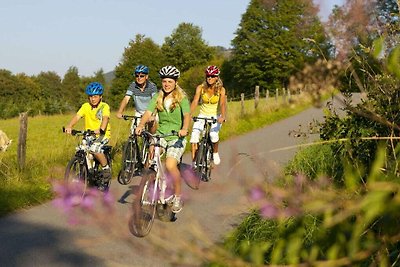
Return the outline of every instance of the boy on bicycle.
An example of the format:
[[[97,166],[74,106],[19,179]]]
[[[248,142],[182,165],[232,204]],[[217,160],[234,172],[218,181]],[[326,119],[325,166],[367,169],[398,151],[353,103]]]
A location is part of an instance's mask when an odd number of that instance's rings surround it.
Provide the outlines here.
[[[82,105],[76,114],[65,128],[66,134],[71,134],[73,126],[82,118],[84,118],[85,130],[92,130],[96,135],[96,140],[91,144],[90,150],[102,166],[103,185],[106,185],[111,179],[111,172],[105,154],[104,156],[103,146],[107,144],[111,135],[109,120],[110,116],[110,108],[108,104],[102,101],[102,97],[104,90],[103,86],[97,82],[91,82],[86,88],[85,92],[88,96],[88,101]],[[103,187],[98,189],[104,189]]]

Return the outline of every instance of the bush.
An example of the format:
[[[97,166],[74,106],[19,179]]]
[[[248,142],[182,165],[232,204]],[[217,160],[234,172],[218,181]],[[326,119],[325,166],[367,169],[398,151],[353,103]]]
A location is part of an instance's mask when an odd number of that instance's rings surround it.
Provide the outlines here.
[[[289,162],[285,168],[285,173],[289,175],[301,174],[313,180],[321,176],[327,176],[331,177],[336,181],[340,182],[342,178],[343,174],[343,169],[342,165],[338,156],[334,154],[329,144],[316,144],[318,145],[313,145],[300,150],[296,154]]]

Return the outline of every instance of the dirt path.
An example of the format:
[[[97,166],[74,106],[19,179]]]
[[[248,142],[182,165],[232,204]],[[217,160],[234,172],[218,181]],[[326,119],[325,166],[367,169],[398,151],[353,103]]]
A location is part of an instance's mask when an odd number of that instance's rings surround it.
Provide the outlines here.
[[[176,222],[170,223],[155,221],[150,235],[145,238],[137,238],[129,234],[127,223],[131,200],[130,187],[120,185],[115,181],[112,185],[112,192],[115,197],[116,208],[114,213],[108,213],[106,217],[89,225],[69,226],[63,214],[49,203],[5,217],[0,220],[0,266],[26,267],[25,266],[197,266],[202,262],[191,253],[199,248],[208,247],[208,242],[221,241],[221,236],[233,228],[235,223],[239,222],[242,214],[248,211],[250,205],[246,196],[246,187],[257,180],[277,177],[281,165],[289,160],[295,153],[295,149],[276,150],[311,141],[303,138],[293,138],[288,135],[289,131],[298,130],[301,124],[303,130],[307,130],[307,125],[314,120],[322,120],[323,110],[312,108],[295,116],[242,136],[220,143],[221,165],[213,170],[211,182],[201,183],[199,190],[193,190],[184,184],[183,186],[186,198],[185,205]],[[183,161],[189,164],[188,154]],[[179,260],[187,264],[176,264]],[[311,139],[318,137],[314,135]]]

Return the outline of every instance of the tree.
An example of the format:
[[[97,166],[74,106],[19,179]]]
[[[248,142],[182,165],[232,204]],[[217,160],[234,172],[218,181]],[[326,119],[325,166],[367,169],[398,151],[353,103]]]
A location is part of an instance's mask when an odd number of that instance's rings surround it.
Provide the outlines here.
[[[110,103],[113,107],[117,107],[122,99],[129,85],[134,79],[134,70],[137,65],[142,64],[148,66],[150,70],[149,77],[158,77],[157,72],[160,67],[164,64],[164,57],[159,46],[151,39],[140,34],[136,34],[135,40],[130,40],[128,47],[125,48],[121,61],[115,69],[115,77],[112,82],[110,90]],[[158,79],[153,80],[157,83]]]
[[[64,94],[60,76],[54,72],[41,72],[37,77],[33,77],[35,82],[40,88],[39,98],[38,99],[40,103],[37,107],[36,113],[41,113],[50,114],[61,113],[67,110],[67,106],[66,106]]]
[[[10,71],[4,70],[0,70],[0,118],[8,118],[17,116],[21,112],[28,112],[32,115],[37,114],[36,112],[38,103],[40,89],[33,79],[24,74],[13,75]]]
[[[233,76],[236,87],[251,89],[256,85],[266,88],[273,89],[287,85],[290,76],[303,68],[304,64],[315,62],[317,59],[328,55],[330,45],[312,2],[307,0],[292,0],[270,1],[252,0],[243,16],[235,37],[232,42],[233,48],[233,53],[231,61],[228,65],[232,67]]]
[[[69,103],[71,111],[75,111],[81,104],[84,94],[83,87],[81,84],[81,80],[79,75],[78,68],[74,66],[71,66],[66,73],[63,78],[62,83],[65,100]]]
[[[166,37],[161,49],[167,59],[167,64],[176,66],[182,73],[194,66],[205,64],[212,58],[215,53],[214,49],[208,46],[202,38],[202,32],[201,28],[190,23],[180,23],[178,26],[169,37]]]

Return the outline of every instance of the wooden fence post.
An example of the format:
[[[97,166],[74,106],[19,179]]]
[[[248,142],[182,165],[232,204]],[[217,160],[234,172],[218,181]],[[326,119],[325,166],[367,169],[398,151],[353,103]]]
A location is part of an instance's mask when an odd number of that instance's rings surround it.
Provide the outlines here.
[[[270,92],[269,91],[267,88],[266,93],[266,101],[268,101]]]
[[[24,169],[26,160],[26,142],[27,134],[28,118],[28,114],[26,112],[19,114],[20,123],[20,127],[18,143],[17,157],[20,170]]]
[[[254,105],[255,109],[257,109],[259,102],[259,86],[255,86],[255,100]]]
[[[278,101],[279,91],[279,90],[280,89],[276,88],[275,98],[276,102]]]
[[[282,88],[282,95],[283,103],[286,103],[286,88]]]
[[[245,113],[244,108],[244,93],[241,93],[241,116],[244,116]]]

